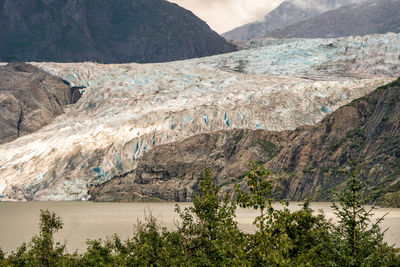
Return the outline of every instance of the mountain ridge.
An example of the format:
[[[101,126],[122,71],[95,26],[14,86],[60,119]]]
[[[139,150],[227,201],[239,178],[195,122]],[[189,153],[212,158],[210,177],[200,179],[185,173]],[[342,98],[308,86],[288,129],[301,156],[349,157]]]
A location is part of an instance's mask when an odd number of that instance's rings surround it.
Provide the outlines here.
[[[365,0],[289,0],[282,3],[275,9],[267,14],[262,21],[250,23],[236,28],[228,32],[222,34],[222,36],[228,39],[232,39],[245,40],[262,38],[267,37],[270,32],[279,28],[295,24],[295,23],[309,19],[325,12],[326,11],[357,2],[361,2]]]
[[[61,0],[55,1],[33,0],[0,0],[0,25],[2,29],[0,33],[0,61],[11,62],[16,61],[29,62],[33,61],[54,62],[78,62],[91,61],[105,63],[149,62],[161,62],[200,57],[235,51],[234,46],[228,43],[216,33],[203,21],[196,17],[193,13],[165,0],[118,0],[114,1],[98,0]]]
[[[270,32],[266,37],[281,38],[334,38],[346,36],[359,36],[373,34],[380,34],[390,32],[396,33],[400,32],[400,20],[398,15],[400,11],[400,0],[371,0],[361,3],[357,3],[341,7],[337,9],[329,11],[317,16],[301,22]]]

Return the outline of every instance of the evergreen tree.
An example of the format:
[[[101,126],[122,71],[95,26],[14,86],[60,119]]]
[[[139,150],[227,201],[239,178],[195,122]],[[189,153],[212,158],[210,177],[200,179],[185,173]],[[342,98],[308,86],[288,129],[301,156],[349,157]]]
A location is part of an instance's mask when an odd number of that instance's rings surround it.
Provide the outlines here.
[[[345,183],[342,191],[335,194],[337,203],[333,202],[332,205],[334,212],[339,220],[334,232],[338,240],[337,253],[337,261],[343,266],[389,266],[394,263],[395,257],[393,248],[389,246],[383,241],[385,232],[381,229],[380,225],[385,216],[378,218],[375,222],[371,221],[375,207],[366,208],[365,204],[370,200],[364,197],[364,187],[358,178],[359,166],[357,161],[352,159],[348,161],[350,168],[344,172],[349,178]]]
[[[305,202],[301,210],[293,212],[289,210],[287,201],[280,201],[281,207],[276,209],[273,205],[275,203],[271,197],[271,192],[272,186],[269,180],[270,172],[261,166],[254,162],[250,162],[251,170],[246,174],[247,185],[247,189],[237,185],[236,192],[236,199],[240,206],[244,208],[252,208],[260,211],[260,215],[256,217],[254,223],[258,230],[252,235],[248,235],[249,245],[246,251],[248,258],[253,266],[261,265],[268,266],[326,266],[332,263],[331,243],[333,242],[329,232],[332,226],[329,222],[327,222],[324,215],[314,215],[310,205],[309,200]]]
[[[211,171],[206,169],[203,177],[200,181],[199,193],[194,196],[193,202],[193,206],[181,210],[179,206],[176,207],[176,211],[182,220],[182,224],[177,231],[182,235],[184,244],[184,251],[190,258],[193,264],[203,266],[228,265],[240,265],[244,264],[241,251],[244,240],[243,235],[237,226],[237,222],[234,220],[235,216],[236,207],[235,203],[230,200],[230,196],[226,194],[221,201],[219,194],[220,189],[213,180]]]

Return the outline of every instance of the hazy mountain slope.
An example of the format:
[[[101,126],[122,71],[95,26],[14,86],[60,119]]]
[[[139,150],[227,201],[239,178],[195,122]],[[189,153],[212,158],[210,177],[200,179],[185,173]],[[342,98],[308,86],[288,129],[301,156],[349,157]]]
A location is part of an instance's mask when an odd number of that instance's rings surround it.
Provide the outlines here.
[[[268,37],[283,38],[329,38],[347,36],[353,36],[392,32],[396,33],[400,33],[400,0],[374,0],[363,3],[346,6],[325,13],[305,21],[274,31],[267,35]]]
[[[266,37],[271,31],[309,19],[325,12],[329,10],[353,3],[365,1],[363,0],[289,0],[283,2],[275,9],[266,15],[262,21],[246,24],[221,35],[228,39],[233,39],[246,40]]]
[[[197,135],[232,129],[262,129],[274,131],[292,130],[304,124],[313,125],[336,109],[392,80],[393,75],[400,76],[399,45],[400,35],[389,34],[361,37],[302,40],[284,45],[270,46],[205,58],[158,64],[134,64],[106,65],[91,63],[33,63],[38,67],[69,82],[73,86],[85,86],[85,92],[79,101],[65,113],[57,117],[51,124],[36,132],[0,146],[0,193],[5,199],[68,200],[87,198],[90,187],[133,172],[140,166],[142,157],[156,147],[184,140]],[[237,138],[227,136],[227,141],[217,139],[218,143],[235,144]],[[187,179],[196,178],[188,175]]]
[[[62,79],[54,77],[43,71],[31,65],[20,63],[11,63],[5,66],[0,66],[0,144],[11,141],[19,137],[36,131],[53,121],[55,117],[63,113],[64,105],[75,103],[81,94],[64,83]]]
[[[206,23],[198,18],[191,12],[164,0],[59,0],[55,1],[45,0],[0,0],[0,61],[24,61],[78,62],[91,61],[106,63],[145,62],[161,62],[206,56],[234,51],[234,47],[210,29]]]

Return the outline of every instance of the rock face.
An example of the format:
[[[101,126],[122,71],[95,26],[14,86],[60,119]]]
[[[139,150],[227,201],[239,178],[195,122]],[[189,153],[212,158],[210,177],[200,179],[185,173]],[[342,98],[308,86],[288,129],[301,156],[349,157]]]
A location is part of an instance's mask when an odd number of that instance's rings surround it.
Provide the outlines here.
[[[267,37],[273,31],[280,28],[294,24],[298,22],[306,20],[333,9],[350,4],[365,1],[363,0],[288,0],[290,1],[285,1],[274,10],[267,14],[262,21],[248,24],[241,26],[223,34],[224,37],[228,39],[247,40]]]
[[[367,190],[373,193],[373,199],[382,200],[384,195],[390,192],[400,191],[400,79],[390,84],[379,88],[367,96],[356,100],[326,117],[321,123],[298,132],[296,137],[272,160],[265,166],[275,172],[280,179],[279,183],[285,185],[276,191],[277,197],[299,200],[309,196],[319,200],[326,200],[329,195],[328,189],[334,189],[345,181],[346,176],[339,171],[345,168],[349,157],[360,160],[362,164],[361,177],[367,185]]]
[[[163,0],[117,0],[113,1],[101,0],[0,0],[0,62],[26,61],[63,62],[78,62],[91,61],[105,63],[145,62],[161,62],[207,56],[235,51],[234,47],[209,28],[207,24],[190,12],[176,5]]]
[[[157,146],[138,160],[138,166],[135,170],[116,177],[105,183],[89,188],[89,194],[94,201],[118,201],[122,202],[158,200],[169,201],[190,201],[198,188],[198,179],[204,172],[205,168],[209,168],[217,175],[219,184],[226,185],[243,180],[245,172],[248,168],[248,161],[253,160],[261,162],[273,158],[288,141],[287,132],[269,132],[261,130],[231,130],[196,135],[182,141]]]
[[[398,14],[400,13],[400,0],[372,0],[364,3],[354,4],[342,7],[322,14],[318,16],[272,32],[264,36],[279,38],[332,38],[346,36],[352,36],[391,32],[400,33],[400,18]]]
[[[0,194],[5,199],[54,200],[76,200],[88,197],[88,189],[96,191],[96,185],[117,183],[114,179],[127,176],[142,188],[135,191],[136,199],[155,198],[175,199],[174,183],[181,181],[178,175],[185,175],[177,193],[179,199],[188,200],[192,191],[186,189],[197,183],[191,180],[198,172],[167,170],[165,180],[172,180],[163,192],[161,180],[150,180],[160,176],[159,168],[151,168],[151,162],[158,157],[150,153],[159,146],[168,149],[168,144],[181,142],[191,137],[187,150],[194,142],[207,143],[199,147],[200,151],[213,151],[212,145],[218,139],[213,132],[240,129],[278,131],[293,130],[302,125],[313,125],[341,106],[367,94],[379,86],[393,80],[393,75],[400,76],[399,43],[400,35],[388,34],[363,37],[306,40],[205,58],[159,64],[142,64],[104,65],[92,63],[34,63],[38,67],[69,82],[71,86],[85,86],[85,92],[80,100],[64,114],[60,115],[48,126],[37,132],[0,146]],[[222,150],[226,158],[243,157],[243,162],[237,166],[246,166],[249,157],[229,150],[232,145],[237,143],[251,151],[251,146],[240,143],[243,138],[231,132],[226,138],[226,148],[216,145],[215,153]],[[241,169],[226,169],[227,174],[241,171]],[[196,170],[202,169],[205,164],[200,159]],[[193,152],[193,160],[202,154]],[[272,145],[265,143],[267,153]],[[254,144],[258,142],[256,136],[251,139]],[[226,177],[221,176],[220,180],[227,183]],[[150,191],[160,193],[146,195]],[[285,140],[285,136],[280,136],[280,140]],[[172,158],[179,157],[177,152]]]
[[[52,76],[36,67],[27,64],[19,63],[14,63],[4,66],[0,66],[0,144],[12,141],[18,137],[32,133],[53,121],[55,117],[63,113],[64,109],[63,106],[75,102],[79,99],[79,93],[64,83],[62,79]]]

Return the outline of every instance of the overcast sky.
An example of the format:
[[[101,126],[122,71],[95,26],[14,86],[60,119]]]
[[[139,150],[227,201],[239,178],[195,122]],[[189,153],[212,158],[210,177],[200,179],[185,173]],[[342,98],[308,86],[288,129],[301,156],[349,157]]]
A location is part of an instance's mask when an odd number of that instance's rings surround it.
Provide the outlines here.
[[[219,33],[224,33],[238,26],[261,19],[270,11],[277,7],[284,0],[167,0],[171,2],[174,2],[183,7],[192,11],[196,15],[206,22],[214,30]]]

